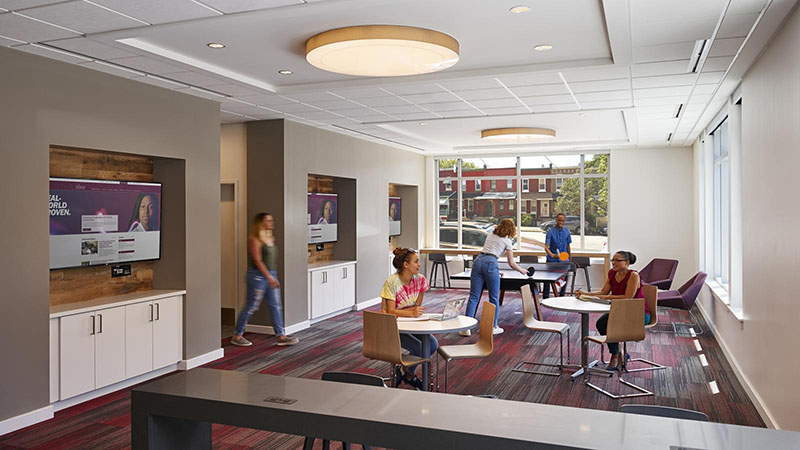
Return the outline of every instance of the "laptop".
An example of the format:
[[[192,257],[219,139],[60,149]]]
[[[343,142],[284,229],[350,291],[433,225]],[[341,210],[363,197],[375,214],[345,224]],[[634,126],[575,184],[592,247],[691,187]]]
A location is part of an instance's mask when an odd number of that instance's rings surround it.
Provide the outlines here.
[[[442,314],[429,314],[429,320],[443,321],[451,319],[458,317],[461,313],[464,306],[466,302],[466,299],[457,299],[453,300],[448,301]]]

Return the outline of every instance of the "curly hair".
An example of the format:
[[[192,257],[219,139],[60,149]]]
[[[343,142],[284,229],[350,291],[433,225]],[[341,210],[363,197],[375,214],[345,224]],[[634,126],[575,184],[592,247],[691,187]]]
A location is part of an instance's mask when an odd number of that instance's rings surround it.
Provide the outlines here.
[[[409,248],[398,247],[393,250],[394,257],[392,263],[398,273],[403,269],[403,265],[412,255],[416,254],[416,250]]]
[[[514,223],[511,219],[503,219],[495,228],[492,233],[500,237],[508,237],[513,239],[516,235],[516,227]]]

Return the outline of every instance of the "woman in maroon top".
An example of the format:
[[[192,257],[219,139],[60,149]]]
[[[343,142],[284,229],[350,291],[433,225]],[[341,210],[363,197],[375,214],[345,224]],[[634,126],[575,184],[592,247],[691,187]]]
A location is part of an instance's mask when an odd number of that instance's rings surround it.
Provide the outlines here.
[[[592,295],[604,299],[619,299],[644,298],[640,277],[637,271],[629,269],[629,265],[634,264],[637,258],[633,253],[626,251],[618,251],[611,260],[612,268],[608,273],[607,279],[602,289],[597,292],[585,292],[581,290],[576,290],[576,295]],[[621,363],[618,343],[607,343],[609,350],[612,356],[606,370],[615,370]],[[609,313],[605,313],[597,320],[596,325],[598,332],[602,335],[606,334]],[[650,322],[650,311],[645,301],[644,305],[645,311],[645,324]]]

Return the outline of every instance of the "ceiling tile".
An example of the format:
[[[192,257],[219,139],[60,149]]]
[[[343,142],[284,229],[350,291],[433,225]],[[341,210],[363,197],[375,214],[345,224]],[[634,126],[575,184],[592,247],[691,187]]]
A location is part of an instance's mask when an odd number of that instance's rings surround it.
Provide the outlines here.
[[[200,87],[207,87],[224,84],[227,82],[221,79],[212,77],[198,72],[187,71],[187,72],[172,73],[168,75],[168,78],[183,82]]]
[[[633,85],[634,89],[675,86],[690,85],[694,83],[697,74],[693,73],[682,74],[636,78],[633,79]]]
[[[408,105],[408,102],[402,99],[392,95],[388,95],[381,97],[375,97],[363,98],[356,100],[359,104],[372,107],[397,106]]]
[[[309,101],[305,102],[326,110],[331,110],[331,111],[352,109],[357,106],[351,102],[346,100],[334,100],[330,101]]]
[[[694,41],[686,41],[688,42],[669,43],[665,44],[637,47],[632,48],[633,58],[633,62],[639,64],[644,63],[677,60],[689,58],[694,47]]]
[[[460,101],[455,102],[433,103],[425,105],[425,108],[431,111],[436,112],[461,111],[466,110],[475,110],[470,105],[464,102]]]
[[[270,104],[270,108],[286,113],[295,113],[315,111],[319,111],[319,109],[306,104],[298,103],[289,103],[291,104],[271,105]]]
[[[459,99],[452,94],[448,92],[436,92],[432,93],[418,94],[403,95],[402,98],[408,101],[419,104],[423,104],[436,103],[457,101]]]
[[[505,88],[494,88],[492,89],[486,89],[462,91],[455,92],[456,95],[467,101],[478,100],[485,100],[503,98],[514,97]]]
[[[168,64],[155,59],[143,56],[139,56],[135,57],[121,58],[115,59],[111,59],[110,62],[146,72],[156,74],[168,74],[172,73],[185,72],[186,69]]]
[[[564,95],[534,96],[532,97],[522,97],[521,99],[526,105],[531,106],[536,105],[559,104],[565,104],[570,103],[573,105],[575,105],[574,101],[571,95],[566,94]]]
[[[689,72],[688,71],[689,58],[684,60],[670,61],[653,63],[635,64],[631,66],[631,72],[633,77],[657,76],[662,75],[680,74]]]
[[[490,108],[482,108],[482,111],[489,115],[510,115],[527,114],[531,114],[533,111],[528,109],[523,106],[518,106],[516,107]]]
[[[2,36],[0,36],[0,46],[5,46],[9,47],[14,45],[18,45],[25,44],[25,42],[23,41],[12,39],[7,38]]]
[[[723,57],[711,57],[707,58],[703,67],[702,71],[705,72],[726,71],[728,67],[733,59],[733,57],[729,56],[725,56]]]
[[[218,16],[213,11],[189,0],[172,0],[168,1],[160,0],[138,0],[134,1],[126,0],[93,0],[93,2],[143,21],[153,24],[159,24],[200,18]]]
[[[76,57],[54,50],[50,50],[44,47],[36,46],[28,44],[20,45],[13,47],[16,50],[39,55],[49,58],[70,63],[80,63],[91,62],[91,59]]]
[[[676,106],[686,101],[686,96],[674,96],[670,97],[639,98],[634,97],[634,107],[645,106],[672,105]]]
[[[375,108],[385,113],[394,115],[398,114],[417,113],[424,111],[417,106],[405,104],[407,105],[389,106],[383,106]]]
[[[108,65],[102,64],[95,62],[89,62],[87,63],[79,64],[80,66],[90,68],[99,71],[118,76],[126,78],[130,78],[137,77],[141,76],[141,74],[125,70],[115,68]]]
[[[513,93],[519,97],[524,97],[544,95],[568,94],[568,90],[562,81],[555,84],[550,84],[527,86],[519,86],[510,88]]]
[[[416,112],[418,113],[413,113],[391,114],[394,116],[402,120],[427,120],[439,118],[440,116],[435,115],[427,112]]]
[[[582,109],[603,109],[624,108],[628,108],[633,106],[631,100],[625,100],[619,99],[621,100],[594,101],[581,102]]]
[[[445,81],[438,83],[442,86],[452,91],[470,90],[487,89],[501,87],[501,86],[495,78],[473,78],[475,79],[453,80]]]
[[[687,96],[691,90],[691,86],[677,86],[675,87],[651,88],[634,90],[634,98],[639,99],[665,97]]]
[[[744,37],[747,35],[759,14],[757,13],[748,13],[746,14],[727,14],[719,30],[717,37],[722,38]]]
[[[259,95],[243,96],[234,96],[238,99],[259,105],[267,106],[293,103],[297,103],[293,101],[276,94],[257,94]]]
[[[386,92],[383,91],[376,87],[365,87],[363,88],[333,89],[329,91],[340,96],[350,99],[356,99],[372,97],[378,97],[387,96]]]
[[[717,84],[722,81],[722,77],[724,73],[722,70],[718,72],[704,72],[699,75],[697,82],[699,84]]]
[[[304,3],[300,0],[202,0],[203,3],[227,14],[246,11],[249,11],[272,8],[287,5],[300,4]]]
[[[4,9],[13,11],[28,8],[50,4],[62,2],[64,0],[0,0],[0,7],[4,8]]]
[[[559,112],[566,111],[577,111],[578,109],[577,105],[573,102],[571,103],[556,104],[540,105],[531,105],[531,107],[534,111],[534,113]]]
[[[586,102],[611,101],[616,100],[631,101],[631,94],[630,90],[618,90],[616,91],[598,92],[582,93],[576,94],[576,97],[582,105]]]
[[[470,101],[471,104],[480,109],[486,112],[484,108],[498,108],[517,107],[521,107],[525,109],[521,102],[515,98],[506,98],[504,99],[478,100]]]
[[[305,92],[303,93],[282,94],[285,96],[299,101],[308,102],[327,101],[342,100],[337,96],[327,92]]]
[[[305,112],[296,113],[300,116],[310,120],[327,119],[337,118],[341,119],[342,117],[339,115],[335,114],[325,111],[311,111]]]
[[[568,83],[587,81],[605,80],[627,78],[629,77],[628,66],[611,66],[609,67],[599,67],[588,69],[574,69],[563,71],[561,72]]]
[[[78,37],[62,40],[50,41],[46,44],[95,58],[104,60],[138,56],[134,53],[129,52],[112,46],[101,43],[85,37]]]
[[[0,14],[0,35],[27,42],[38,42],[73,37],[77,36],[78,34],[53,26],[47,25],[40,22],[10,13]]]
[[[702,84],[704,85],[699,85],[695,86],[694,94],[700,95],[707,94],[711,94],[716,90],[717,86],[716,84]]]
[[[709,53],[708,57],[730,56],[734,56],[743,42],[744,42],[744,37],[736,37],[738,38],[716,39],[714,42]]]
[[[173,90],[181,89],[181,87],[175,84],[149,77],[133,77],[132,80],[164,88],[168,89]],[[184,87],[181,92],[185,93],[189,93]],[[196,96],[195,91],[190,92]]]
[[[26,15],[51,23],[87,34],[143,26],[142,23],[85,2],[68,2],[24,10]]]
[[[549,84],[554,84],[563,83],[557,72],[548,72],[546,73],[535,73],[511,75],[503,76],[502,74],[499,78],[507,87],[526,86]]]
[[[416,94],[420,94],[442,92],[446,90],[436,84],[427,83],[425,84],[395,85],[383,87],[383,89],[393,94],[402,96]]]
[[[470,110],[448,111],[440,113],[446,118],[468,117],[481,116],[486,115],[474,109],[470,109]]]
[[[596,92],[619,90],[630,89],[631,85],[630,81],[627,77],[623,79],[579,82],[569,82],[570,87],[575,94],[581,93]]]
[[[347,116],[345,117],[359,118],[359,121],[363,117],[373,116],[380,113],[374,109],[366,108],[358,108],[356,109],[337,110],[337,113],[341,114]]]
[[[207,88],[227,95],[234,96],[243,96],[256,95],[260,92],[255,89],[251,89],[240,86],[236,84],[219,84]],[[171,74],[168,76],[171,78]]]

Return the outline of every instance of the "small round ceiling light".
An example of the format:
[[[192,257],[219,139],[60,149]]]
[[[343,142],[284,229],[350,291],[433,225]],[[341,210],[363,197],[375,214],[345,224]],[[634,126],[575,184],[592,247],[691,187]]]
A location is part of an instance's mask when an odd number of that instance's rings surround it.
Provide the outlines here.
[[[278,73],[282,75],[292,75],[293,73],[293,71],[284,69],[285,70],[279,70]]]
[[[509,11],[512,13],[517,14],[523,14],[528,12],[532,9],[530,7],[522,5],[512,7]]]
[[[551,50],[553,48],[552,45],[542,44],[544,45],[538,45],[534,46],[534,50],[542,52]]]
[[[482,140],[494,143],[526,143],[550,140],[556,138],[556,130],[544,128],[520,127],[516,128],[500,128],[483,130],[481,133]]]
[[[335,29],[315,35],[306,41],[306,59],[311,65],[326,71],[349,75],[382,77],[416,75],[440,71],[455,65],[459,59],[459,45],[457,40],[446,34],[432,30],[406,26],[384,25],[369,25]]]
[[[214,42],[206,44],[208,47],[214,49],[222,49],[226,47],[225,44],[219,43],[212,43]]]

